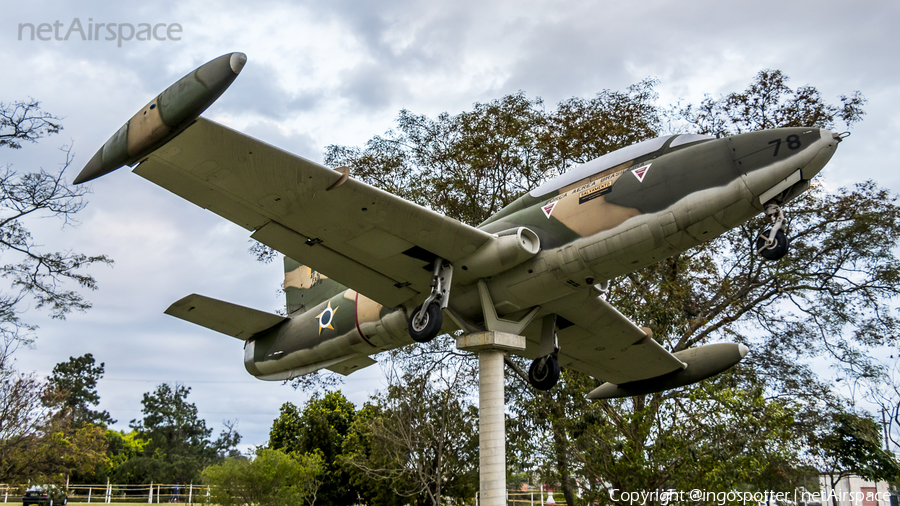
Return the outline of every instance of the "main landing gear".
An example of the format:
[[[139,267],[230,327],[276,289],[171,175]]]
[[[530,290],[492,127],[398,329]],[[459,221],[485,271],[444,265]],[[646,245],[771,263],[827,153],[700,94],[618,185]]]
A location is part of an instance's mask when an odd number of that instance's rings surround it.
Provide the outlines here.
[[[531,364],[528,373],[528,381],[536,390],[547,391],[557,384],[560,377],[560,369],[557,352],[555,352],[549,355],[535,359]]]
[[[429,342],[440,333],[443,322],[443,314],[442,309],[447,306],[452,275],[452,266],[438,257],[435,261],[431,285],[431,292],[424,302],[415,308],[409,320],[408,330],[411,337],[414,341],[422,343]]]
[[[556,315],[552,314],[544,317],[542,322],[539,352],[542,355],[532,362],[528,372],[528,381],[536,390],[547,391],[556,385],[560,377],[560,368],[558,358],[559,348],[557,334]]]
[[[413,316],[409,322],[409,333],[413,340],[420,343],[428,342],[438,335],[442,326],[443,315],[440,307],[438,303],[430,303],[423,308],[424,304],[417,306],[413,312]]]
[[[781,259],[787,252],[789,248],[789,243],[787,238],[782,229],[784,221],[784,216],[783,212],[779,206],[772,201],[765,206],[765,214],[771,218],[772,222],[771,227],[760,233],[755,242],[755,248],[756,252],[766,259],[772,261]]]

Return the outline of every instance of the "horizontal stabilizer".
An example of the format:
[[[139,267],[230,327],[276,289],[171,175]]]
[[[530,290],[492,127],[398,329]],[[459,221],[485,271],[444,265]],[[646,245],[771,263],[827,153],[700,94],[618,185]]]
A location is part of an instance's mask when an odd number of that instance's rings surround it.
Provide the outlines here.
[[[720,373],[730,368],[739,362],[747,354],[748,349],[745,345],[729,343],[717,343],[688,349],[675,353],[675,357],[685,363],[687,367],[658,377],[616,385],[608,382],[601,385],[589,393],[587,397],[592,400],[626,397],[653,393],[688,385],[698,382]]]
[[[258,333],[286,321],[288,318],[195,294],[191,294],[172,304],[164,313],[210,329],[239,339],[245,340]]]

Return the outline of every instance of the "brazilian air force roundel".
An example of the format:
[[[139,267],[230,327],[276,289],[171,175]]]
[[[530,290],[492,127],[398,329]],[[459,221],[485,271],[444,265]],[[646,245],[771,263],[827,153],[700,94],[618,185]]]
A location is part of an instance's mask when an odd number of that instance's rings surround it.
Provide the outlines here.
[[[339,307],[331,308],[329,300],[327,307],[316,318],[319,324],[319,330],[318,332],[320,336],[323,329],[334,329],[332,325],[334,314]]]
[[[632,170],[632,172],[638,180],[642,183],[645,176],[648,171],[651,164],[647,164]]]

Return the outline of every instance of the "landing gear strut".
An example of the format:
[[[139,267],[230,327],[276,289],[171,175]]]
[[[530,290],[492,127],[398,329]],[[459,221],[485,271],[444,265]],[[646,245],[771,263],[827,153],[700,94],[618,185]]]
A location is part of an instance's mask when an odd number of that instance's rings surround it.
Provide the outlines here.
[[[408,330],[411,337],[414,341],[422,343],[430,341],[439,334],[443,321],[442,309],[447,307],[452,275],[452,266],[441,259],[435,259],[430,293],[424,302],[414,309],[409,320]]]
[[[779,206],[772,201],[765,206],[765,213],[772,221],[772,226],[759,234],[755,242],[756,252],[766,259],[772,261],[779,260],[787,253],[789,245],[788,240],[782,229],[784,221],[784,216],[783,212]]]

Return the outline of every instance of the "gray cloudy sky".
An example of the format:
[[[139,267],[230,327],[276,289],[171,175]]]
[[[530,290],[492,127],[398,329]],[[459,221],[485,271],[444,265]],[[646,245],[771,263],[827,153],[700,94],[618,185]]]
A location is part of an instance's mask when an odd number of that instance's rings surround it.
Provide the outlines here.
[[[549,106],[572,96],[590,96],[603,89],[622,90],[646,77],[659,78],[660,104],[700,101],[704,93],[716,95],[744,89],[759,69],[780,69],[790,76],[792,86],[815,85],[829,101],[858,89],[868,98],[867,115],[821,175],[831,188],[870,178],[900,192],[900,176],[890,161],[900,150],[897,115],[900,2],[779,1],[729,2],[466,0],[447,2],[392,0],[378,2],[196,1],[133,3],[98,1],[37,0],[5,3],[0,26],[0,102],[36,97],[52,113],[65,118],[63,134],[17,151],[0,151],[0,161],[21,170],[57,167],[63,159],[59,145],[73,143],[75,154],[70,180],[113,132],[160,91],[197,66],[228,51],[244,51],[250,58],[239,79],[205,115],[312,160],[321,160],[326,144],[359,145],[390,128],[400,108],[421,114],[458,113],[471,105],[521,90],[544,99]],[[162,382],[180,381],[192,387],[191,397],[208,423],[218,429],[223,419],[237,419],[246,445],[265,444],[271,423],[283,401],[302,403],[306,397],[283,385],[256,381],[243,370],[241,342],[166,316],[161,312],[174,300],[194,292],[270,311],[284,304],[277,292],[281,278],[281,264],[258,265],[247,252],[247,232],[185,202],[123,169],[94,182],[93,194],[77,228],[64,228],[54,219],[30,224],[39,240],[50,248],[111,255],[116,266],[91,269],[101,287],[89,295],[95,308],[59,323],[31,310],[25,318],[41,326],[35,348],[17,352],[19,368],[48,374],[55,363],[89,352],[107,365],[100,387],[101,407],[110,411],[121,429],[140,414],[140,396]],[[82,23],[180,23],[181,41],[84,41],[76,31],[68,40],[32,41],[28,29],[19,40],[19,24],[63,23],[62,36],[76,17]],[[358,405],[384,383],[378,366],[351,375],[342,390]]]

